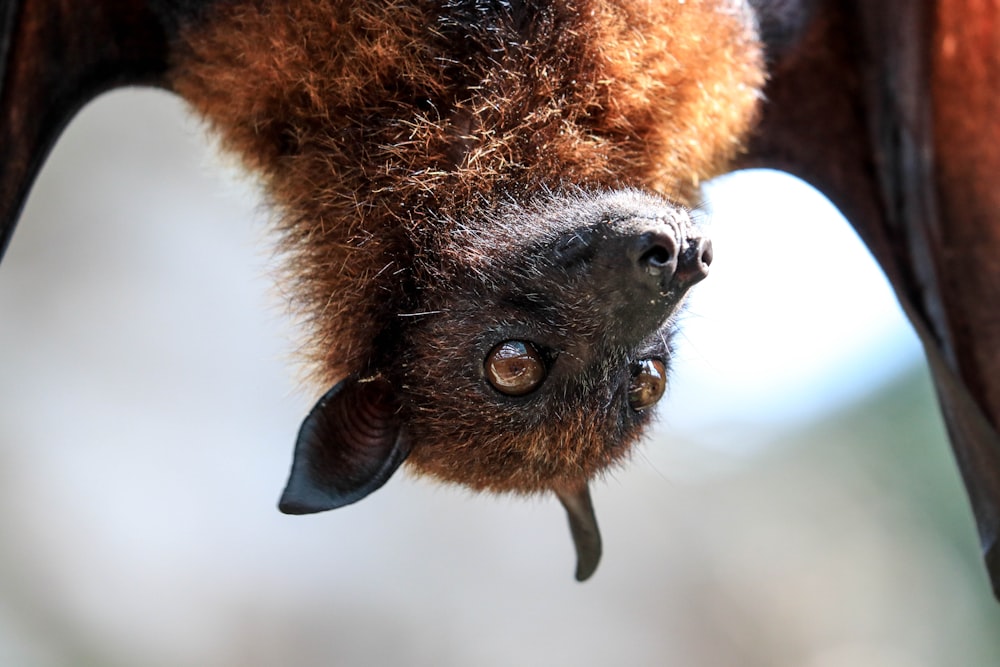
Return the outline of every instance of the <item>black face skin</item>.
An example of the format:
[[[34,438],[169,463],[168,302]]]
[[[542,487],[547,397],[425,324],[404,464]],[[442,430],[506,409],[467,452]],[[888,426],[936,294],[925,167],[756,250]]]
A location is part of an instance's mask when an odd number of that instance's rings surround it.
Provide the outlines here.
[[[607,194],[554,197],[528,210],[504,211],[488,222],[490,235],[480,235],[472,225],[454,224],[454,242],[437,249],[439,271],[431,275],[420,291],[425,300],[407,333],[400,385],[407,430],[414,446],[409,461],[420,471],[448,479],[459,476],[468,485],[470,468],[476,470],[473,479],[483,488],[530,491],[548,488],[562,480],[591,476],[625,454],[650,416],[650,408],[662,392],[676,315],[687,289],[706,274],[712,250],[695,229],[686,211],[652,196],[626,191]]]

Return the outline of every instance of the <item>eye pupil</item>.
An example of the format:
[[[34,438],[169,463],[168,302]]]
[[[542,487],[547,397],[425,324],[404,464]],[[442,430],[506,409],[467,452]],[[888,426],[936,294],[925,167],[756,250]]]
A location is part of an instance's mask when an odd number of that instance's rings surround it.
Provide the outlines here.
[[[664,362],[658,359],[647,359],[639,362],[634,370],[628,393],[629,404],[635,411],[641,411],[654,405],[663,395],[666,387],[666,368]]]
[[[491,385],[500,392],[512,396],[518,396],[526,394],[537,388],[545,378],[546,370],[540,353],[529,343],[521,341],[506,341],[494,347],[487,356],[485,363],[486,376]]]

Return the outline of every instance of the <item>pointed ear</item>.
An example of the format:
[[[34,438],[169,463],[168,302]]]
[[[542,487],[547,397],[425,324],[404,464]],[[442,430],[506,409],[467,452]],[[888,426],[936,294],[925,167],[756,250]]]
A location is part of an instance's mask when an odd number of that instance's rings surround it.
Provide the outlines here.
[[[602,554],[602,542],[587,482],[583,480],[577,484],[554,488],[555,493],[566,510],[577,556],[576,580],[581,582],[587,580],[596,570]]]
[[[410,453],[409,442],[402,432],[395,393],[390,383],[382,379],[360,380],[353,376],[338,383],[319,400],[302,424],[297,439],[289,481],[279,502],[279,510],[287,514],[307,514],[333,509],[356,502],[381,487]]]

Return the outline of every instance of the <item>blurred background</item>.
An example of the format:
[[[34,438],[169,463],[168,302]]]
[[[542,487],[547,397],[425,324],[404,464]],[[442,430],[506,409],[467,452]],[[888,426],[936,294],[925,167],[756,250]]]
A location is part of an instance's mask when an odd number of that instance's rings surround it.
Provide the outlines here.
[[[400,476],[362,503],[323,515],[287,518],[274,508],[288,469],[295,432],[313,400],[297,385],[293,354],[296,336],[273,282],[266,215],[246,178],[212,152],[201,130],[175,98],[151,90],[109,94],[85,110],[64,135],[41,176],[0,270],[0,664],[22,667],[309,667],[323,665],[632,665],[860,667],[989,666],[1000,663],[1000,614],[979,561],[977,539],[918,346],[880,273],[848,225],[809,187],[779,173],[742,173],[709,184],[708,216],[716,249],[712,275],[693,295],[668,398],[661,403],[658,428],[628,464],[592,489],[605,541],[604,561],[585,585],[573,581],[574,555],[563,511],[553,497],[527,500],[481,496]]]

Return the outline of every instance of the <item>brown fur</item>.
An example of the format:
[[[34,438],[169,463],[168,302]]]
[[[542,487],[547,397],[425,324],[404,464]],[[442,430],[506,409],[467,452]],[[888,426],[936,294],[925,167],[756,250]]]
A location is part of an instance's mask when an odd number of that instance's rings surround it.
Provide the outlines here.
[[[308,321],[313,378],[324,387],[353,374],[367,376],[393,366],[405,369],[399,381],[415,392],[403,407],[414,416],[429,410],[434,414],[420,426],[410,460],[419,470],[481,488],[533,491],[569,477],[590,477],[628,449],[607,450],[606,424],[593,420],[580,403],[548,416],[519,434],[504,428],[503,413],[484,419],[465,409],[476,400],[459,381],[444,407],[430,405],[448,378],[431,371],[442,344],[455,345],[454,331],[434,332],[435,322],[420,322],[422,347],[407,359],[395,359],[402,348],[385,341],[408,337],[412,310],[432,308],[423,298],[450,260],[470,267],[469,250],[456,246],[456,239],[492,232],[483,225],[502,225],[509,201],[542,211],[546,193],[597,192],[633,186],[690,204],[701,181],[724,170],[753,121],[763,76],[756,39],[741,3],[729,0],[568,0],[479,11],[475,3],[422,0],[264,0],[221,6],[195,29],[185,31],[172,70],[172,85],[220,135],[223,146],[261,176],[278,216],[295,305]],[[415,359],[424,360],[427,382],[415,368]]]

